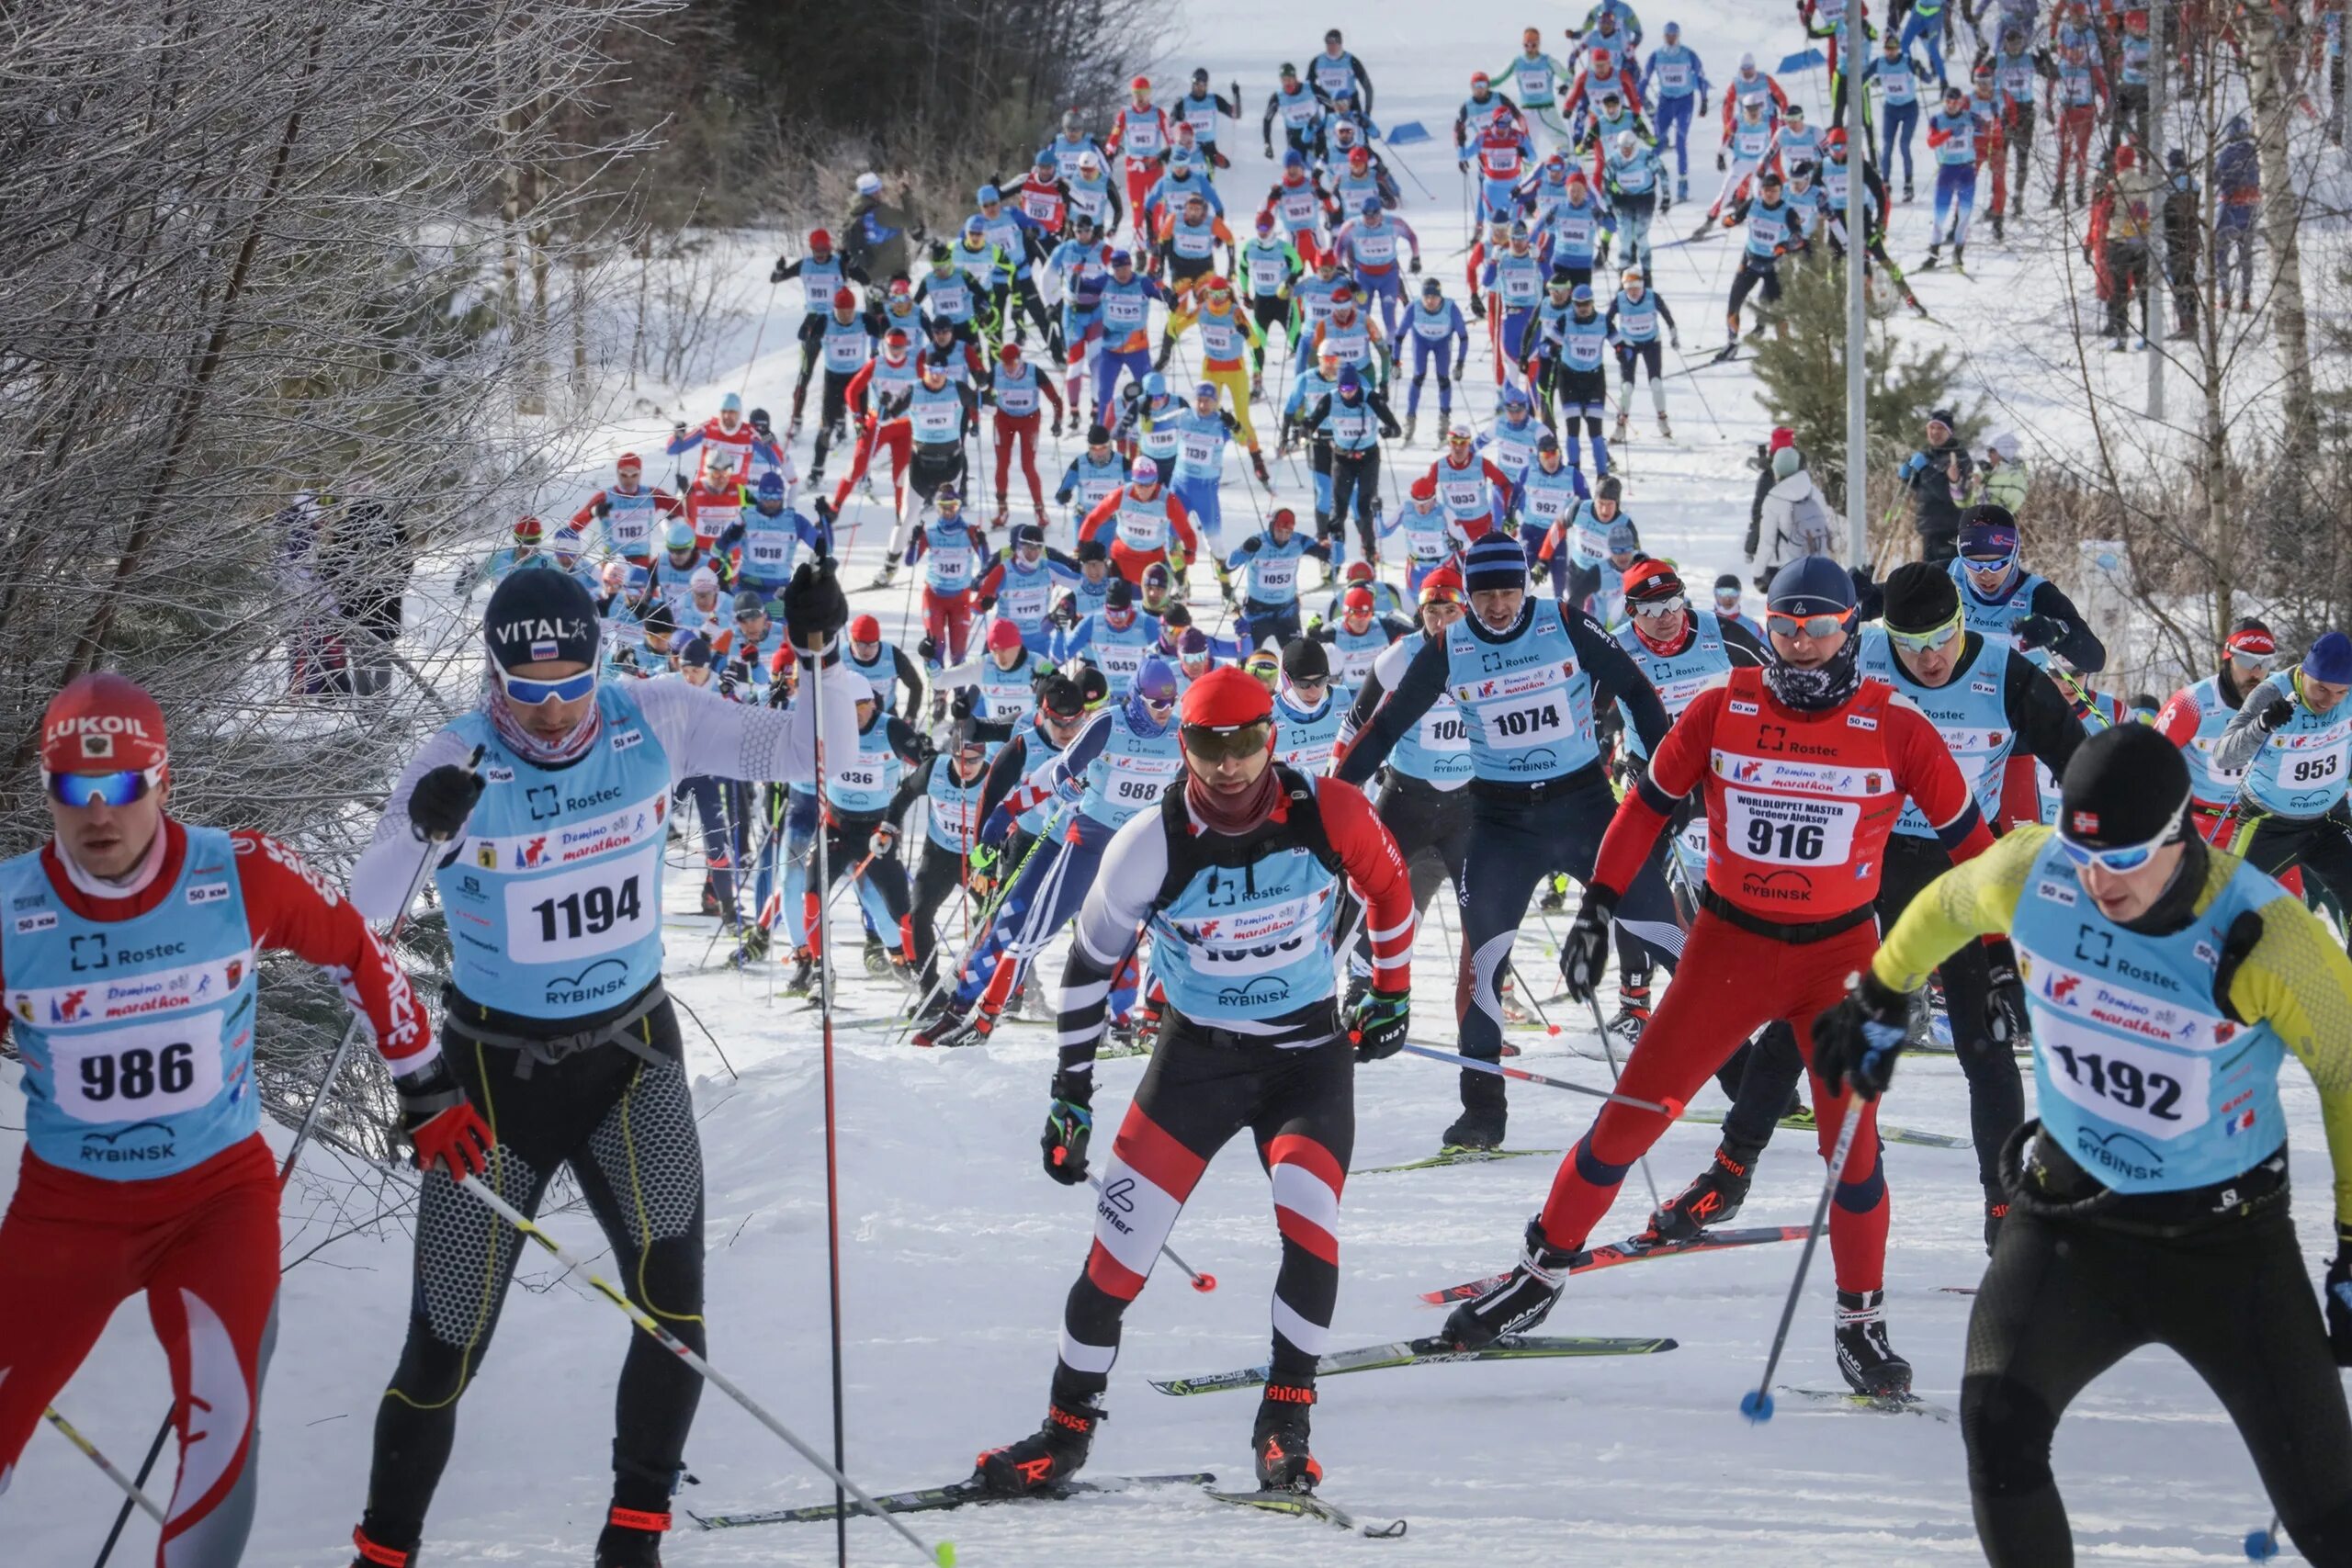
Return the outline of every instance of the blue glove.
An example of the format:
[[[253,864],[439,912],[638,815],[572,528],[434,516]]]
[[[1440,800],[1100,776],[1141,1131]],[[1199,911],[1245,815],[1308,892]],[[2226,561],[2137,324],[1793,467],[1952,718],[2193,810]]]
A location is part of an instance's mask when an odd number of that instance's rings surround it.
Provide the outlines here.
[[[1886,988],[1867,969],[1849,980],[1848,994],[1834,1006],[1817,1015],[1813,1025],[1814,1069],[1833,1092],[1849,1085],[1861,1099],[1871,1101],[1885,1090],[1907,1036],[1908,1005],[1906,994]]]
[[[1001,849],[1009,838],[1013,823],[1013,816],[1001,804],[990,813],[981,828],[979,838],[981,843],[992,849]]]

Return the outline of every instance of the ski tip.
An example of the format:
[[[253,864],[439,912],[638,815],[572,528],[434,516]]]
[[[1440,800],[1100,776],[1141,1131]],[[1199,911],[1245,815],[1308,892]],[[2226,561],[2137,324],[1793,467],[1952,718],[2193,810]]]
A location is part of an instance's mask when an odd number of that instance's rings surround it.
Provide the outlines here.
[[[1762,1389],[1748,1390],[1742,1395],[1739,1405],[1740,1413],[1751,1425],[1760,1425],[1770,1421],[1774,1412],[1774,1401],[1770,1392]]]
[[[1192,1281],[1193,1290],[1204,1294],[1216,1290],[1217,1280],[1214,1274],[1204,1272],[1195,1276]]]
[[[2270,1561],[2278,1554],[2278,1546],[2276,1538],[2269,1529],[2262,1529],[2248,1532],[2243,1543],[2245,1555],[2250,1561],[2259,1562]]]

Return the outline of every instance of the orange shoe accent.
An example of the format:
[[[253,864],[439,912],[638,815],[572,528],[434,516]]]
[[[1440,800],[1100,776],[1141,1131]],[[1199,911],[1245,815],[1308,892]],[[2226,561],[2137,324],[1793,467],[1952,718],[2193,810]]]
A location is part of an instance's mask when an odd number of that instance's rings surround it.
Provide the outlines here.
[[[358,1526],[354,1528],[353,1543],[360,1558],[378,1568],[408,1568],[413,1553],[385,1547],[372,1541]]]
[[[608,1521],[614,1525],[652,1533],[667,1532],[671,1528],[673,1517],[668,1513],[652,1513],[624,1508],[616,1506],[609,1509]]]

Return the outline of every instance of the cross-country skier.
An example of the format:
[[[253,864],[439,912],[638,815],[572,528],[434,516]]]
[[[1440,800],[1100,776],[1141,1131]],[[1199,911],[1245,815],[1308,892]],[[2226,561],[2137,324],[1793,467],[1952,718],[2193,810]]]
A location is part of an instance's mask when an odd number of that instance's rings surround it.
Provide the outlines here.
[[[0,1488],[42,1418],[125,1299],[141,1292],[168,1364],[179,1461],[154,1560],[159,1568],[233,1568],[244,1551],[257,1489],[259,1396],[274,1336],[279,1270],[277,1163],[261,1136],[254,1058],[261,953],[286,951],[334,976],[357,1015],[356,1027],[389,1065],[420,1164],[476,1170],[492,1137],[472,1111],[441,1098],[451,1083],[409,980],[355,907],[282,844],[257,832],[193,827],[167,813],[174,777],[163,711],[144,688],[115,672],[79,675],[51,700],[40,721],[38,755],[51,836],[0,865],[10,923],[0,954],[13,1047],[22,1062],[27,1141],[0,1234],[0,1299],[10,1323],[0,1350]],[[401,888],[432,848],[406,846]],[[560,586],[561,573],[520,574]]]
[[[1470,546],[1462,572],[1473,611],[1422,645],[1391,686],[1391,695],[1355,739],[1336,775],[1352,784],[1371,777],[1390,752],[1449,692],[1459,706],[1471,749],[1473,831],[1462,887],[1463,937],[1470,992],[1460,1007],[1462,1052],[1488,1062],[1500,1057],[1502,1018],[1499,993],[1514,938],[1537,880],[1555,869],[1587,878],[1614,802],[1593,732],[1593,714],[1602,702],[1623,700],[1645,742],[1655,746],[1667,731],[1667,716],[1648,682],[1617,643],[1591,618],[1555,603],[1538,604],[1527,592],[1527,561],[1520,542],[1497,533]],[[1505,1134],[1506,1103],[1501,1079],[1466,1067],[1460,1074],[1464,1113],[1442,1135],[1447,1146],[1497,1147]],[[1672,906],[1655,865],[1645,862],[1621,912],[1636,930],[1674,931]]]
[[[1048,1491],[1086,1462],[1099,1424],[1124,1317],[1210,1159],[1238,1133],[1248,1130],[1272,1181],[1283,1260],[1275,1282],[1271,1365],[1251,1433],[1257,1479],[1264,1489],[1311,1491],[1323,1475],[1309,1446],[1317,1359],[1325,1349],[1339,1283],[1337,1219],[1353,1143],[1353,1066],[1395,1053],[1406,1040],[1413,925],[1409,884],[1394,841],[1354,786],[1302,775],[1274,761],[1278,728],[1264,687],[1231,666],[1196,681],[1183,700],[1182,784],[1113,836],[1080,916],[1062,986],[1059,1058],[1042,1145],[1046,1174],[1068,1186],[1088,1178],[1096,1056],[1113,982],[1147,930],[1167,1002],[1156,1050],[1114,1141],[1089,1261],[1069,1294],[1046,1418],[1035,1435],[979,1455],[975,1474],[989,1490],[1013,1495]],[[1342,1018],[1332,962],[1352,897],[1362,898],[1375,965],[1370,995]]]
[[[1734,671],[1694,699],[1651,754],[1651,764],[1618,808],[1560,953],[1563,975],[1573,998],[1590,998],[1605,964],[1611,917],[1681,798],[1703,788],[1711,848],[1705,886],[1672,984],[1619,1077],[1620,1095],[1678,1108],[1753,1031],[1783,1018],[1805,1039],[1815,1015],[1834,1006],[1877,942],[1872,913],[1883,847],[1905,795],[1915,798],[1939,841],[1957,857],[1973,857],[1993,842],[1965,783],[1931,723],[1883,682],[1861,675],[1852,581],[1827,557],[1809,557],[1786,566],[1771,583],[1769,664]],[[1568,1262],[1609,1208],[1627,1172],[1670,1123],[1670,1115],[1611,1101],[1558,1168],[1544,1209],[1528,1224],[1522,1258],[1501,1281],[1453,1312],[1442,1336],[1470,1348],[1540,1324],[1559,1297]],[[1855,1391],[1874,1395],[1908,1391],[1911,1368],[1887,1343],[1882,1294],[1888,1201],[1872,1105],[1831,1094],[1815,1079],[1821,1152],[1830,1154],[1845,1115],[1860,1115],[1828,1221],[1838,1296],[1835,1339],[1841,1370]]]
[[[2276,671],[2250,691],[2212,750],[2212,765],[2221,771],[2245,770],[2237,790],[2245,801],[2229,847],[2243,854],[2249,865],[2275,876],[2290,866],[2301,868],[2352,908],[2352,813],[2346,810],[2347,784],[2352,784],[2352,637],[2332,630],[2313,641],[2296,668]]]
[[[2352,1427],[2337,1369],[2352,1363],[2352,1047],[2339,1023],[2352,1010],[2352,970],[2319,922],[2272,881],[2235,856],[2210,850],[2188,827],[2190,775],[2175,747],[2141,725],[2122,725],[2090,738],[2066,769],[2057,831],[2029,825],[1928,886],[1895,924],[1850,991],[1818,1024],[1815,1061],[1822,1078],[1871,1097],[1885,1090],[1902,1043],[1905,994],[1962,945],[1997,936],[2015,947],[2031,1022],[2039,1116],[2010,1139],[2001,1159],[2011,1207],[1970,1314],[1960,1406],[1976,1532],[1994,1568],[2032,1568],[2074,1561],[2069,1521],[2050,1462],[2055,1427],[2072,1399],[2124,1356],[2155,1343],[2174,1350],[2196,1371],[2232,1417],[2289,1536],[2312,1563],[2352,1562]],[[2277,1078],[2290,1052],[2315,1080],[2335,1185],[2335,1254],[2326,1271],[2324,1314],[2314,1309],[2290,1206],[2287,1131]]]
[[[499,1139],[480,1177],[513,1206],[535,1214],[560,1166],[569,1166],[612,1247],[634,1303],[697,1350],[704,1344],[701,1162],[675,1015],[662,988],[661,919],[667,800],[677,777],[700,772],[744,779],[813,779],[817,704],[807,696],[788,711],[727,702],[682,682],[601,682],[594,602],[568,575],[540,571],[514,576],[492,594],[482,622],[489,681],[480,706],[444,728],[401,773],[373,841],[352,872],[353,901],[364,914],[389,918],[410,880],[418,836],[458,840],[435,875],[455,943],[441,1048],[453,1079],[409,1114],[475,1105]],[[425,1514],[454,1445],[458,1404],[487,1348],[522,1242],[436,1168],[425,1175],[416,1223],[415,1280],[407,1342],[379,1411],[366,1512],[355,1534],[358,1568],[410,1568],[423,1538]],[[618,1382],[610,1508],[596,1547],[597,1568],[652,1568],[702,1382],[673,1355],[641,1335],[631,1339]],[[828,562],[804,563],[783,601],[793,642],[829,660],[848,609]],[[846,739],[857,728],[850,679],[824,687],[825,732]],[[476,746],[485,753],[478,772],[463,765]]]
[[[2277,640],[2268,626],[2256,617],[2241,617],[2233,626],[2221,649],[2214,674],[2174,693],[2154,719],[2154,727],[2185,753],[2192,781],[2192,823],[2199,836],[2211,843],[2240,803],[2243,770],[2217,770],[2212,751],[2232,717],[2242,708],[2246,697],[2275,668],[2280,657]]]

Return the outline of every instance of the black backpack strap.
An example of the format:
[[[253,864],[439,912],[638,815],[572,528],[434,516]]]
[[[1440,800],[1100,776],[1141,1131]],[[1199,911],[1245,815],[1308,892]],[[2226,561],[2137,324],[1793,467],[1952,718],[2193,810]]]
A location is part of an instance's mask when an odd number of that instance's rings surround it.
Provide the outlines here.
[[[1329,872],[1344,883],[1348,877],[1343,863],[1327,836],[1313,781],[1284,764],[1275,763],[1278,779],[1289,799],[1289,824],[1292,836]]]

